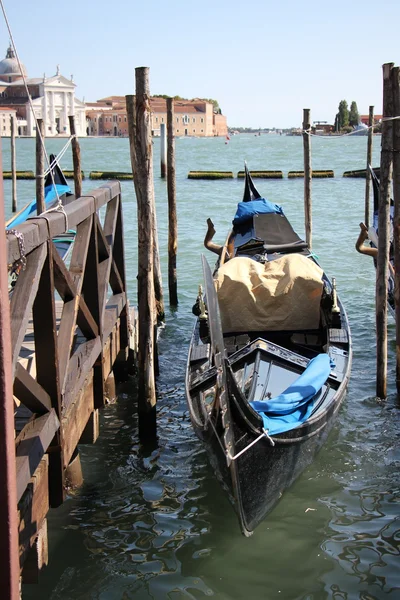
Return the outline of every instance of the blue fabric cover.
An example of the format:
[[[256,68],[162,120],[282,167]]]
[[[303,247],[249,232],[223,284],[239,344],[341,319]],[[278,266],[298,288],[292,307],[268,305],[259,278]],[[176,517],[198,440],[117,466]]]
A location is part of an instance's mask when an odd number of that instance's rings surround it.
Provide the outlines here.
[[[247,202],[239,202],[235,216],[233,220],[233,225],[238,225],[245,222],[250,219],[254,216],[260,214],[275,213],[279,214],[283,214],[283,210],[282,207],[269,201],[262,198],[260,199]]]
[[[331,371],[331,362],[328,354],[320,354],[312,359],[305,370],[294,383],[289,386],[283,393],[269,400],[257,401],[250,402],[250,405],[262,416],[264,428],[267,429],[270,435],[281,433],[293,429],[308,418],[312,411],[314,402],[311,401],[325,383]]]
[[[25,222],[33,213],[36,215],[36,199],[31,202],[11,221],[7,227],[7,229],[13,228]],[[45,203],[46,209],[50,208],[52,203],[56,200],[57,196],[53,185],[45,186]],[[59,197],[66,193],[71,192],[71,187],[59,184],[56,185]]]

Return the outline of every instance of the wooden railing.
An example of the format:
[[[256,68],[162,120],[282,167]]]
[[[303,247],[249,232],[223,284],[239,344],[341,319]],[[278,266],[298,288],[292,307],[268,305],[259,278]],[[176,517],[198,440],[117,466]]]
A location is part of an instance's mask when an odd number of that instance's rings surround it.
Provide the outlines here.
[[[129,311],[126,290],[121,193],[119,183],[113,182],[97,189],[65,206],[63,211],[54,211],[29,220],[17,228],[17,234],[7,235],[8,264],[24,259],[25,268],[19,272],[10,300],[12,349],[13,387],[16,404],[21,403],[17,413],[24,409],[24,418],[21,431],[16,430],[17,497],[19,510],[20,562],[25,581],[34,580],[42,564],[46,562],[46,516],[49,506],[58,507],[64,500],[66,469],[79,443],[94,442],[98,434],[98,409],[105,403],[105,383],[114,366],[129,361]],[[59,255],[52,239],[68,229],[77,230],[68,268]],[[37,569],[28,572],[26,559],[30,551],[34,553]],[[99,209],[105,206],[103,223],[99,217]],[[32,353],[24,356],[24,351],[31,343]]]

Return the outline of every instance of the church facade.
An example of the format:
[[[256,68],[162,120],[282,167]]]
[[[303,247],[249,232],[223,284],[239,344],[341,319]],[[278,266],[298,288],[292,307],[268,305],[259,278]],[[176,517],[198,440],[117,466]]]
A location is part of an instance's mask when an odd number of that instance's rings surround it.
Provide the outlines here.
[[[55,75],[51,77],[33,78],[27,78],[25,67],[18,62],[11,47],[9,47],[5,59],[0,62],[0,115],[7,111],[14,110],[16,114],[17,126],[17,132],[19,136],[31,137],[36,135],[36,119],[43,119],[46,137],[65,136],[70,136],[69,115],[74,115],[76,132],[79,137],[86,136],[86,120],[85,103],[75,98],[75,85],[72,79],[68,79],[62,75],[58,67]]]

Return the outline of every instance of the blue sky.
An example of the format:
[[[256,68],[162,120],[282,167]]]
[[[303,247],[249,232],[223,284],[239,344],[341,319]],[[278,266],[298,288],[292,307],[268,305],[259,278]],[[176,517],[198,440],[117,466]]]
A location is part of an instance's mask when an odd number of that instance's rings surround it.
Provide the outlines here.
[[[102,0],[34,0],[2,0],[5,8],[18,53],[30,77],[55,74],[57,63],[65,77],[73,74],[78,98],[93,101],[106,96],[134,93],[134,69],[139,66],[150,67],[150,93],[217,99],[230,126],[275,127],[301,126],[303,108],[311,108],[311,119],[333,122],[340,100],[356,101],[360,113],[367,114],[369,105],[375,105],[375,114],[382,113],[382,64],[388,61],[400,65],[400,2],[396,0],[377,2],[354,0],[328,2],[315,0],[271,2],[267,0],[204,0],[194,3],[178,0],[154,0],[150,3],[127,0],[113,2]],[[0,56],[5,54],[9,39],[4,18],[0,13]]]

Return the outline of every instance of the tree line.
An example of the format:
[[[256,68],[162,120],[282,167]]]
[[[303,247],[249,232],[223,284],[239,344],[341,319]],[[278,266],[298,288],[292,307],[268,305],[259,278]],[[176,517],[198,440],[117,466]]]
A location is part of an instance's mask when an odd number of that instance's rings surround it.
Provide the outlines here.
[[[346,100],[341,100],[339,104],[338,111],[335,117],[334,131],[339,132],[349,132],[353,130],[360,122],[360,117],[357,106],[357,103],[354,101],[351,102],[350,109],[348,108],[348,104]]]

